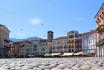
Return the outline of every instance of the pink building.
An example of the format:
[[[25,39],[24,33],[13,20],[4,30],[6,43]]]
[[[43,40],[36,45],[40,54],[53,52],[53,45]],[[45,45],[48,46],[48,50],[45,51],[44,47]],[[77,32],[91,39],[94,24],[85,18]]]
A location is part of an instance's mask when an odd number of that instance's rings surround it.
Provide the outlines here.
[[[69,51],[67,44],[67,36],[62,36],[64,37],[59,37],[55,39],[53,39],[52,44],[52,53],[64,53]]]

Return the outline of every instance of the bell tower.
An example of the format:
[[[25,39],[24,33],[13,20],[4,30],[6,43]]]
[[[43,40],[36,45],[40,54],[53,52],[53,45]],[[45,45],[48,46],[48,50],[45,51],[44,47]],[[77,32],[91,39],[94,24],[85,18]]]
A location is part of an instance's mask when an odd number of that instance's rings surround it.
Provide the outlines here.
[[[53,32],[52,31],[48,31],[48,34],[47,37],[48,35],[47,39],[48,37],[48,42],[52,42],[53,38]]]
[[[52,31],[48,31],[47,36],[47,43],[49,50],[49,54],[53,53],[52,52],[52,44],[53,36],[53,32]]]

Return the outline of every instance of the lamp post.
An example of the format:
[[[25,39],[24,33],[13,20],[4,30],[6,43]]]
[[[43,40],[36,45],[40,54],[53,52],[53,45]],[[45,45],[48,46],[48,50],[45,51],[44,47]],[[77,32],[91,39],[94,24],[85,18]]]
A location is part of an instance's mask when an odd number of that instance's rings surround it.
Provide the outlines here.
[[[74,54],[75,52],[75,32],[74,34]]]

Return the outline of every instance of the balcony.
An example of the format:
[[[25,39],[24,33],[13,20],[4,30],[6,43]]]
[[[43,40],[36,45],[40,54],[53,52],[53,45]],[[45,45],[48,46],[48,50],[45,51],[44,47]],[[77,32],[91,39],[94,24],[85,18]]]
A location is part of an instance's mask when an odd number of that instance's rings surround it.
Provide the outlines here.
[[[96,44],[97,46],[101,46],[104,45],[104,39],[99,40]]]
[[[99,25],[101,26],[98,26],[96,30],[98,32],[96,33],[100,33],[104,32],[104,25]]]
[[[4,39],[5,42],[9,43],[10,41],[11,40]]]

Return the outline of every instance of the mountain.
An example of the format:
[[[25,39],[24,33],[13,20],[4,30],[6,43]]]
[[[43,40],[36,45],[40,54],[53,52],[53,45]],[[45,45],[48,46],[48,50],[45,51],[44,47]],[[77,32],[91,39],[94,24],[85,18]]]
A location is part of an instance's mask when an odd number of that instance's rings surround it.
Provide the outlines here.
[[[11,41],[15,42],[27,40],[31,41],[36,40],[41,40],[43,38],[35,37],[27,37],[29,38],[22,39],[10,38]]]
[[[22,39],[10,38],[10,40],[14,42],[20,41],[24,40]]]
[[[35,40],[41,40],[43,38],[34,37],[30,37],[25,40],[28,40],[30,41]]]

